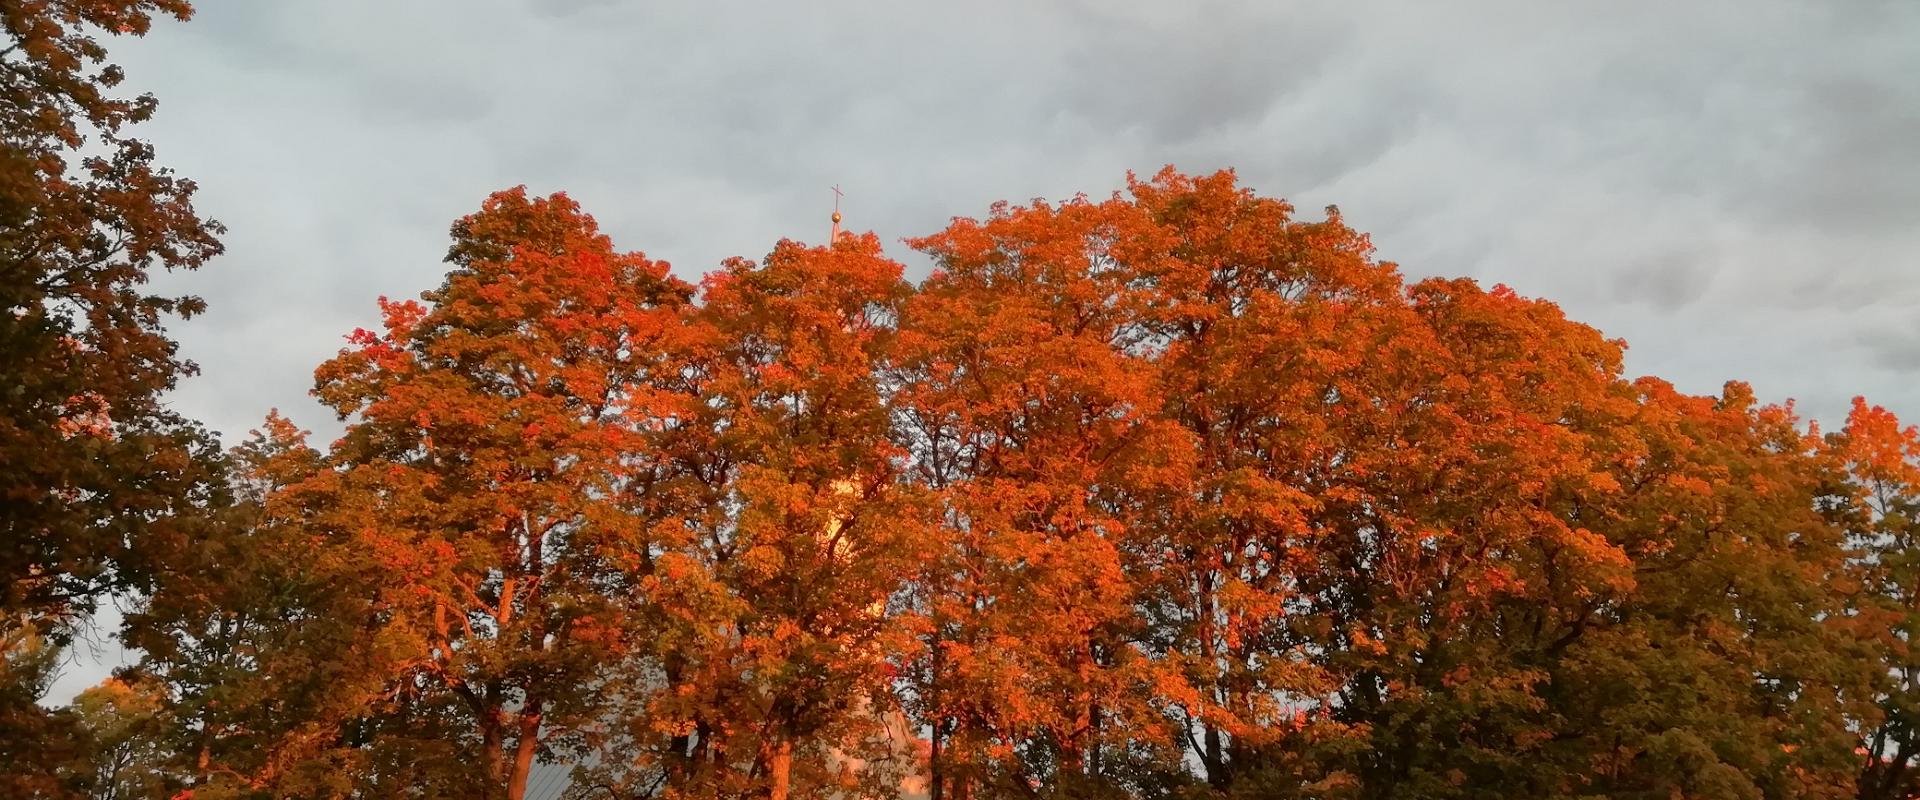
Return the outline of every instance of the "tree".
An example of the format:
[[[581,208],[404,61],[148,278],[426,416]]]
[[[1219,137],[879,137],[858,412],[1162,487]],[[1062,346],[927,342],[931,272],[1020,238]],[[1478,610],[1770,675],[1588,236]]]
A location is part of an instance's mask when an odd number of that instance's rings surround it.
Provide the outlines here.
[[[73,713],[65,710],[48,710],[38,704],[58,675],[61,649],[30,621],[21,621],[0,629],[0,760],[11,766],[0,774],[0,789],[6,796],[47,800],[70,800],[84,797],[88,784],[85,766],[91,746]]]
[[[916,581],[924,651],[903,657],[915,676],[913,704],[934,737],[935,792],[945,795],[1097,792],[1160,796],[1183,791],[1193,764],[1210,790],[1230,796],[1830,796],[1846,787],[1845,728],[1862,713],[1863,653],[1843,616],[1850,555],[1841,533],[1845,482],[1788,409],[1760,406],[1737,384],[1722,398],[1686,398],[1660,383],[1622,379],[1620,344],[1565,318],[1553,304],[1455,279],[1406,285],[1331,208],[1325,223],[1296,222],[1287,206],[1240,189],[1229,172],[1195,179],[1168,170],[1108,202],[1008,208],[919,241],[940,268],[903,311],[897,407],[919,478],[942,493],[947,544]]]
[[[881,255],[877,240],[868,235],[813,249],[783,240],[762,263],[734,259],[705,281],[697,328],[702,345],[688,366],[697,402],[670,439],[679,483],[703,511],[687,518],[682,543],[658,565],[653,602],[663,605],[672,644],[663,678],[677,690],[649,708],[649,720],[674,730],[666,754],[670,789],[689,796],[740,795],[774,797],[897,792],[903,764],[894,763],[891,779],[878,762],[896,756],[878,722],[893,706],[884,666],[897,628],[886,607],[924,551],[921,505],[901,479],[878,378],[899,304],[909,292],[898,264]]]
[[[1847,491],[1822,448],[1786,407],[1758,405],[1744,384],[1730,383],[1720,397],[1686,397],[1656,379],[1635,382],[1640,405],[1630,427],[1637,442],[1617,463],[1614,477],[1624,489],[1593,512],[1597,527],[1634,560],[1633,588],[1597,611],[1553,668],[1544,695],[1563,732],[1539,751],[1540,773],[1563,791],[1627,797],[1664,797],[1676,792],[1703,797],[1840,797],[1852,793],[1849,725],[1862,709],[1865,653],[1843,623],[1849,553],[1833,512],[1845,506]]]
[[[203,490],[208,477],[195,462],[213,452],[206,437],[158,401],[193,366],[178,357],[161,324],[169,316],[188,317],[202,309],[199,299],[152,296],[142,286],[157,270],[192,269],[219,252],[217,224],[198,217],[191,203],[194,185],[153,164],[153,150],[128,132],[155,111],[152,96],[115,97],[123,73],[106,61],[100,34],[145,34],[155,16],[188,17],[191,7],[178,0],[61,1],[0,4],[6,39],[0,46],[0,292],[0,483],[0,638],[46,638],[54,648],[68,640],[105,591],[140,580],[171,514]],[[0,686],[7,699],[0,739],[9,740],[14,764],[54,765],[68,723],[44,715],[32,685]],[[26,678],[10,669],[0,679]]]
[[[80,727],[86,731],[91,743],[90,797],[96,800],[144,800],[171,796],[181,787],[177,772],[172,769],[166,739],[165,701],[153,685],[111,678],[79,695],[72,704]]]
[[[533,199],[519,188],[490,196],[480,212],[455,223],[447,281],[420,302],[382,302],[386,329],[350,336],[351,347],[317,370],[317,396],[351,423],[319,473],[286,490],[313,499],[304,524],[344,558],[359,558],[374,612],[372,637],[392,637],[408,655],[387,678],[394,708],[382,731],[425,730],[450,735],[455,758],[470,758],[504,797],[521,800],[533,762],[577,746],[582,731],[598,722],[602,669],[624,652],[618,601],[650,531],[619,502],[631,478],[628,462],[648,451],[647,434],[658,419],[680,412],[673,396],[651,390],[652,381],[676,376],[679,368],[665,358],[692,290],[639,253],[617,253],[588,216],[564,195]]]
[[[1147,630],[1139,605],[1158,559],[1142,535],[1154,501],[1188,482],[1189,440],[1161,417],[1147,330],[1139,324],[1140,295],[1112,248],[1133,220],[1123,203],[1075,202],[996,208],[986,221],[958,219],[947,230],[912,243],[934,257],[938,269],[903,312],[898,406],[920,478],[942,494],[944,552],[919,577],[922,651],[908,656],[918,715],[933,737],[934,797],[963,798],[1044,784],[1065,796],[1104,796],[1120,791],[1135,759],[1170,760],[1171,736],[1153,706],[1170,688],[1142,646]]]
[[[1372,261],[1368,242],[1331,212],[1324,223],[1298,221],[1285,201],[1257,197],[1227,172],[1193,178],[1168,169],[1148,180],[1130,179],[1129,190],[1143,223],[1115,248],[1116,260],[1146,292],[1139,323],[1153,332],[1163,414],[1186,431],[1194,446],[1193,478],[1185,492],[1168,498],[1155,518],[1155,548],[1162,552],[1145,606],[1154,623],[1157,654],[1178,670],[1192,690],[1165,709],[1209,786],[1220,792],[1256,790],[1266,797],[1329,792],[1342,780],[1324,761],[1350,743],[1352,732],[1331,717],[1332,673],[1313,657],[1329,634],[1325,617],[1300,615],[1322,578],[1313,569],[1341,500],[1332,480],[1354,450],[1394,445],[1370,440],[1385,427],[1363,419],[1369,398],[1385,399],[1412,382],[1425,348],[1394,267]],[[1294,786],[1270,780],[1281,771],[1295,776]]]
[[[167,316],[190,317],[204,307],[197,298],[151,296],[142,287],[156,270],[194,269],[219,252],[217,224],[198,217],[191,203],[194,185],[153,164],[153,149],[127,132],[154,112],[153,97],[114,97],[122,72],[108,63],[98,33],[144,35],[156,14],[186,19],[192,9],[180,0],[8,3],[0,11],[9,38],[0,59],[0,249],[0,363],[4,363],[8,390],[0,393],[0,459],[9,465],[0,478],[0,575],[6,580],[0,610],[67,623],[84,618],[98,594],[111,583],[136,577],[149,522],[191,496],[207,477],[191,467],[194,457],[208,455],[202,436],[159,403],[159,396],[192,370],[161,327]]]
[[[306,434],[276,412],[221,464],[228,475],[226,497],[195,520],[190,545],[178,548],[168,560],[168,568],[126,617],[121,638],[142,655],[125,676],[134,685],[154,688],[164,701],[170,771],[186,777],[195,798],[250,797],[265,791],[281,797],[335,797],[373,770],[365,766],[368,733],[395,704],[392,676],[405,670],[414,638],[383,625],[377,589],[387,578],[369,554],[345,547],[317,523],[332,514],[337,495],[326,490],[324,455],[306,444]],[[416,765],[433,763],[430,747],[412,753]]]
[[[1861,556],[1857,566],[1863,595],[1851,620],[1875,643],[1873,665],[1878,668],[1874,697],[1877,714],[1862,716],[1857,754],[1865,760],[1858,778],[1858,796],[1864,800],[1892,800],[1920,794],[1920,776],[1913,771],[1915,759],[1920,757],[1920,655],[1912,647],[1920,616],[1920,473],[1920,429],[1903,425],[1891,411],[1856,397],[1844,428],[1829,438],[1859,493],[1858,515],[1851,526]]]

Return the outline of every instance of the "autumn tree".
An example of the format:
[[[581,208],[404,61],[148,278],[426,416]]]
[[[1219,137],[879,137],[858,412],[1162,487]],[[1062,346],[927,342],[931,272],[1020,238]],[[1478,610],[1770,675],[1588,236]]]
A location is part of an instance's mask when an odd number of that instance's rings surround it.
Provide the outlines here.
[[[202,308],[197,298],[156,296],[143,285],[157,271],[195,268],[219,251],[217,224],[199,218],[191,203],[194,186],[155,164],[153,150],[130,130],[155,112],[154,98],[117,95],[124,73],[106,60],[105,35],[145,34],[157,16],[185,19],[192,11],[183,0],[58,0],[0,3],[0,143],[0,376],[0,569],[0,641],[45,637],[56,648],[89,615],[101,594],[140,576],[151,559],[149,539],[179,504],[190,503],[208,477],[193,462],[209,452],[206,437],[160,403],[160,396],[191,370],[162,328],[169,316],[189,317]],[[28,683],[0,688],[0,748],[11,752],[10,763],[50,768],[67,724],[45,717]],[[25,678],[33,672],[7,669],[0,679]]]
[[[0,271],[0,358],[6,377],[0,403],[0,528],[0,611],[65,624],[85,617],[101,591],[142,571],[139,554],[153,521],[191,498],[209,478],[191,466],[207,445],[192,426],[160,403],[160,396],[191,370],[161,326],[171,316],[190,317],[204,306],[197,298],[153,295],[144,286],[156,271],[193,269],[219,252],[217,224],[200,218],[190,202],[195,186],[154,163],[153,149],[130,131],[156,109],[152,96],[118,97],[123,71],[108,62],[101,35],[144,35],[157,17],[188,18],[192,8],[180,0],[55,1],[0,5],[7,40],[0,52]]]
[[[1365,797],[1615,796],[1830,796],[1835,776],[1834,734],[1857,676],[1848,672],[1848,643],[1822,621],[1837,609],[1828,590],[1847,560],[1835,529],[1821,512],[1834,483],[1794,419],[1779,408],[1757,407],[1738,385],[1718,400],[1678,396],[1656,384],[1621,380],[1618,347],[1545,303],[1459,281],[1434,280],[1408,288],[1414,322],[1362,381],[1333,383],[1322,396],[1333,447],[1307,471],[1314,510],[1305,520],[1317,543],[1294,569],[1302,590],[1295,617],[1339,687],[1326,711],[1365,736],[1322,780],[1351,776],[1352,790]]]
[[[86,778],[92,800],[142,800],[174,795],[182,783],[171,758],[167,738],[166,704],[156,685],[110,678],[76,696],[73,706],[77,721],[89,740]]]
[[[1332,718],[1367,734],[1332,777],[1350,777],[1361,796],[1435,797],[1496,790],[1491,777],[1523,764],[1545,721],[1537,695],[1547,676],[1525,651],[1550,651],[1580,627],[1581,598],[1605,599],[1623,580],[1625,560],[1577,516],[1555,514],[1556,506],[1608,488],[1587,458],[1609,452],[1610,415],[1622,412],[1617,349],[1584,326],[1566,325],[1554,307],[1460,280],[1413,285],[1404,300],[1411,313],[1366,373],[1347,373],[1314,390],[1328,438],[1312,452],[1304,471],[1316,507],[1306,524],[1317,543],[1296,570],[1306,599],[1296,611],[1307,630],[1318,630],[1317,660],[1338,679],[1338,692],[1325,703]]]
[[[1115,248],[1116,260],[1145,294],[1138,323],[1151,331],[1163,414],[1187,433],[1194,449],[1191,483],[1160,506],[1154,520],[1154,547],[1162,554],[1144,606],[1155,625],[1155,652],[1180,672],[1188,688],[1165,707],[1207,784],[1218,791],[1258,789],[1270,798],[1304,790],[1326,793],[1339,781],[1323,763],[1350,733],[1330,716],[1326,699],[1335,688],[1326,665],[1313,657],[1328,633],[1326,617],[1298,616],[1318,579],[1315,556],[1326,548],[1326,507],[1340,501],[1329,480],[1349,448],[1378,428],[1349,427],[1361,413],[1341,407],[1407,383],[1423,346],[1393,265],[1373,262],[1369,242],[1333,214],[1324,222],[1297,221],[1285,202],[1256,196],[1227,172],[1191,178],[1168,169],[1148,180],[1130,180],[1131,212],[1142,220]],[[1292,787],[1270,781],[1280,771],[1294,775]]]
[[[920,505],[902,481],[877,367],[893,337],[892,322],[909,287],[869,235],[814,248],[783,240],[762,262],[734,259],[704,281],[687,384],[698,401],[663,441],[677,465],[661,499],[680,493],[698,499],[678,545],[660,559],[648,588],[667,621],[663,679],[674,690],[649,706],[645,718],[671,731],[662,758],[672,796],[885,796],[896,794],[905,765],[876,763],[896,754],[879,722],[893,705],[884,660],[896,647],[888,604],[917,563],[924,544]]]
[[[1149,633],[1140,603],[1159,561],[1145,534],[1155,503],[1190,481],[1189,439],[1160,416],[1149,330],[1140,324],[1142,298],[1112,248],[1134,220],[1123,203],[1074,202],[996,208],[986,221],[959,219],[948,230],[912,243],[935,259],[936,271],[903,313],[898,415],[920,479],[940,493],[945,521],[943,554],[925,567],[918,584],[922,652],[907,655],[918,713],[932,735],[935,798],[983,797],[1043,784],[1067,796],[1105,796],[1122,790],[1141,761],[1174,760],[1173,741],[1153,705],[1169,688],[1143,645]]]
[[[160,577],[127,614],[121,636],[141,657],[125,674],[130,684],[153,689],[163,702],[169,773],[183,777],[196,798],[251,797],[263,792],[282,797],[336,796],[373,771],[366,763],[376,756],[369,732],[401,701],[390,684],[412,655],[413,637],[383,624],[377,589],[386,578],[379,563],[313,524],[335,514],[322,453],[307,445],[306,434],[276,412],[222,463],[229,483],[225,501],[195,519],[191,546],[179,548]],[[434,765],[434,745],[409,751],[414,765]]]
[[[36,626],[22,622],[0,628],[0,761],[10,766],[0,773],[0,789],[6,796],[50,800],[76,800],[86,795],[92,746],[74,713],[67,709],[49,710],[38,704],[59,673],[62,656],[60,647]]]
[[[1852,794],[1852,723],[1861,713],[1870,660],[1843,617],[1852,586],[1843,520],[1850,492],[1823,447],[1788,407],[1759,404],[1745,384],[1730,382],[1719,396],[1690,397],[1653,378],[1633,382],[1638,405],[1629,427],[1634,439],[1611,473],[1622,490],[1584,515],[1633,561],[1633,584],[1581,622],[1582,635],[1564,648],[1545,695],[1559,732],[1540,750],[1539,771],[1563,791],[1626,797],[1846,797]]]
[[[373,613],[366,636],[389,639],[406,653],[386,683],[395,708],[376,724],[399,735],[451,747],[450,758],[470,760],[491,788],[511,800],[522,798],[533,762],[575,748],[584,729],[597,723],[600,669],[623,652],[619,604],[635,554],[646,551],[648,528],[619,502],[631,479],[627,463],[647,451],[646,432],[679,410],[673,397],[650,387],[679,368],[665,359],[692,289],[640,254],[616,252],[594,222],[563,194],[539,199],[518,189],[497,193],[454,226],[447,281],[420,302],[383,302],[384,330],[355,332],[349,348],[317,370],[317,396],[350,424],[315,476],[288,489],[317,509],[302,522],[332,549],[362,560]]]
[[[1240,189],[1229,172],[1195,179],[1167,170],[1110,201],[1006,209],[920,241],[940,268],[904,312],[899,435],[914,448],[917,475],[943,494],[948,544],[915,585],[927,620],[913,698],[935,740],[936,793],[1021,794],[1028,785],[1071,794],[1087,772],[1078,744],[1110,739],[1090,785],[1148,795],[1177,791],[1190,764],[1213,790],[1233,796],[1457,797],[1531,795],[1827,796],[1844,789],[1843,729],[1860,711],[1860,638],[1838,624],[1850,555],[1837,528],[1846,490],[1822,449],[1787,410],[1755,405],[1739,386],[1712,400],[1623,379],[1619,344],[1565,318],[1554,305],[1457,279],[1405,284],[1332,209],[1326,222],[1297,222],[1286,205]],[[1051,503],[1086,486],[1102,537],[1074,536],[1057,562],[1048,548],[1079,515]],[[1084,685],[1049,699],[1055,657],[1080,651],[1108,654],[1080,660],[1074,680],[1109,679],[1102,703]],[[1656,700],[1634,695],[1656,686],[1685,692]]]
[[[1858,779],[1858,798],[1892,800],[1920,794],[1920,776],[1915,773],[1915,760],[1920,757],[1920,655],[1913,646],[1920,615],[1920,518],[1920,429],[1904,424],[1888,410],[1856,397],[1844,427],[1830,438],[1858,493],[1859,506],[1851,528],[1860,556],[1856,566],[1861,591],[1852,620],[1874,643],[1874,699],[1877,712],[1861,719],[1857,753],[1863,762]]]

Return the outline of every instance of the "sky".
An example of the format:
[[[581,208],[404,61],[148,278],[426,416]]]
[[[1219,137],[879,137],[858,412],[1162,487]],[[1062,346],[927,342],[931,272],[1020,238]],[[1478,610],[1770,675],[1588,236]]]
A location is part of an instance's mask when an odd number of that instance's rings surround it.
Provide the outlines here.
[[[1920,1],[1777,0],[1575,3],[1495,2],[797,2],[542,0],[196,0],[196,19],[109,45],[133,87],[159,97],[160,115],[142,128],[164,163],[200,183],[199,208],[228,226],[227,253],[196,273],[161,278],[160,289],[203,295],[211,311],[172,330],[203,373],[183,383],[172,403],[237,442],[274,407],[329,441],[339,425],[309,397],[313,369],[355,328],[377,324],[375,297],[411,297],[440,283],[449,224],[501,187],[570,193],[621,247],[668,261],[689,280],[734,255],[763,256],[779,238],[824,241],[837,183],[850,229],[875,231],[916,278],[928,267],[900,242],[1002,201],[1103,196],[1168,163],[1193,174],[1231,167],[1259,194],[1287,198],[1310,219],[1331,203],[1410,276],[1469,276],[1556,301],[1573,317],[1629,342],[1627,368],[1705,394],[1734,378],[1831,426],[1856,394],[1920,420]],[[55,694],[88,686],[115,657],[110,651],[71,670]]]

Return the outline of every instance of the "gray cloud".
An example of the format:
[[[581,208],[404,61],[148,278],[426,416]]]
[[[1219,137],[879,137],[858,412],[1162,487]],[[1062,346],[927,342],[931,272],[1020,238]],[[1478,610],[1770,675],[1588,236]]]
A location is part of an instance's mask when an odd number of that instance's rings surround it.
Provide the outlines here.
[[[1920,322],[1910,322],[1904,325],[1888,325],[1860,332],[1857,336],[1857,344],[1871,355],[1875,362],[1886,369],[1909,374],[1920,373]]]
[[[1626,302],[1647,301],[1664,312],[1677,312],[1704,297],[1709,289],[1717,271],[1710,255],[1683,249],[1661,251],[1643,260],[1622,262],[1613,282],[1616,297]]]
[[[206,207],[233,225],[232,255],[186,284],[211,296],[215,314],[181,332],[216,386],[239,372],[216,340],[271,319],[275,373],[255,393],[218,390],[223,429],[240,429],[267,393],[301,408],[302,373],[337,344],[343,320],[369,320],[372,295],[408,295],[437,281],[445,226],[491,190],[517,183],[576,194],[624,244],[673,261],[690,277],[729,255],[759,253],[781,235],[818,239],[829,183],[846,186],[851,219],[891,238],[924,233],[1000,198],[1060,197],[1115,189],[1126,169],[1238,167],[1246,182],[1310,210],[1334,201],[1412,274],[1468,274],[1560,299],[1577,316],[1603,320],[1615,306],[1644,306],[1679,319],[1747,318],[1766,311],[1846,332],[1915,301],[1915,217],[1920,214],[1920,89],[1903,77],[1920,71],[1920,14],[1909,4],[1711,3],[1664,9],[1626,5],[1589,13],[1494,2],[1462,6],[1210,4],[1204,12],[1155,4],[988,4],[924,9],[856,2],[808,4],[539,2],[266,4],[208,0],[195,21],[124,48],[135,81],[163,97],[163,115],[149,130],[166,158],[206,186]],[[1663,343],[1625,328],[1639,364]],[[1805,344],[1760,345],[1804,354]],[[1857,370],[1887,368],[1863,355]]]
[[[536,16],[547,18],[565,18],[587,11],[599,10],[615,5],[620,0],[528,0],[527,7]]]
[[[1817,232],[1880,233],[1920,225],[1920,158],[1915,158],[1916,142],[1920,142],[1920,87],[1911,80],[1897,81],[1846,75],[1823,79],[1800,89],[1791,155],[1776,174],[1758,173],[1757,187],[1746,199],[1764,222],[1810,227]]]
[[[1177,146],[1204,135],[1256,125],[1275,105],[1282,104],[1335,68],[1333,58],[1352,44],[1352,21],[1285,11],[1280,5],[1243,5],[1232,15],[1197,15],[1185,10],[1105,4],[1078,5],[1073,19],[1078,29],[1065,48],[1063,71],[1044,96],[1044,102],[1099,128],[1143,131],[1151,145]],[[1170,44],[1178,48],[1179,57],[1167,57]]]

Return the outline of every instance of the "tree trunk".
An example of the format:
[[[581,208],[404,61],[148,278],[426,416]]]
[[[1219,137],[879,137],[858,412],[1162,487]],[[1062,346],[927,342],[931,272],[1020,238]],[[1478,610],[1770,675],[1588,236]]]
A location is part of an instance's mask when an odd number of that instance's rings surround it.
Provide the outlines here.
[[[508,779],[503,750],[503,736],[498,719],[500,713],[497,709],[492,712],[493,718],[482,724],[482,751],[485,755],[485,767],[489,781],[496,785],[504,784]]]
[[[669,793],[687,785],[692,766],[696,755],[690,751],[694,741],[690,733],[671,737],[668,743],[668,752],[663,760],[665,771],[665,788]],[[669,658],[663,668],[667,686],[684,686],[682,667],[677,658]]]
[[[1223,743],[1217,726],[1203,722],[1204,737],[1203,741],[1204,751],[1200,756],[1206,771],[1209,785],[1216,789],[1225,789],[1227,781],[1223,756]]]
[[[929,790],[930,800],[944,800],[944,787],[942,761],[943,721],[936,719],[931,727],[930,742],[930,751],[928,764]]]
[[[790,793],[790,778],[792,759],[792,742],[784,739],[773,747],[772,752],[768,760],[769,784],[768,800],[788,800]]]
[[[507,787],[508,800],[523,800],[525,793],[532,763],[538,746],[541,720],[538,702],[530,704],[530,709],[519,717],[519,728],[511,774]]]
[[[196,758],[196,774],[192,785],[204,785],[210,782],[211,744],[216,729],[209,724],[201,737]]]

